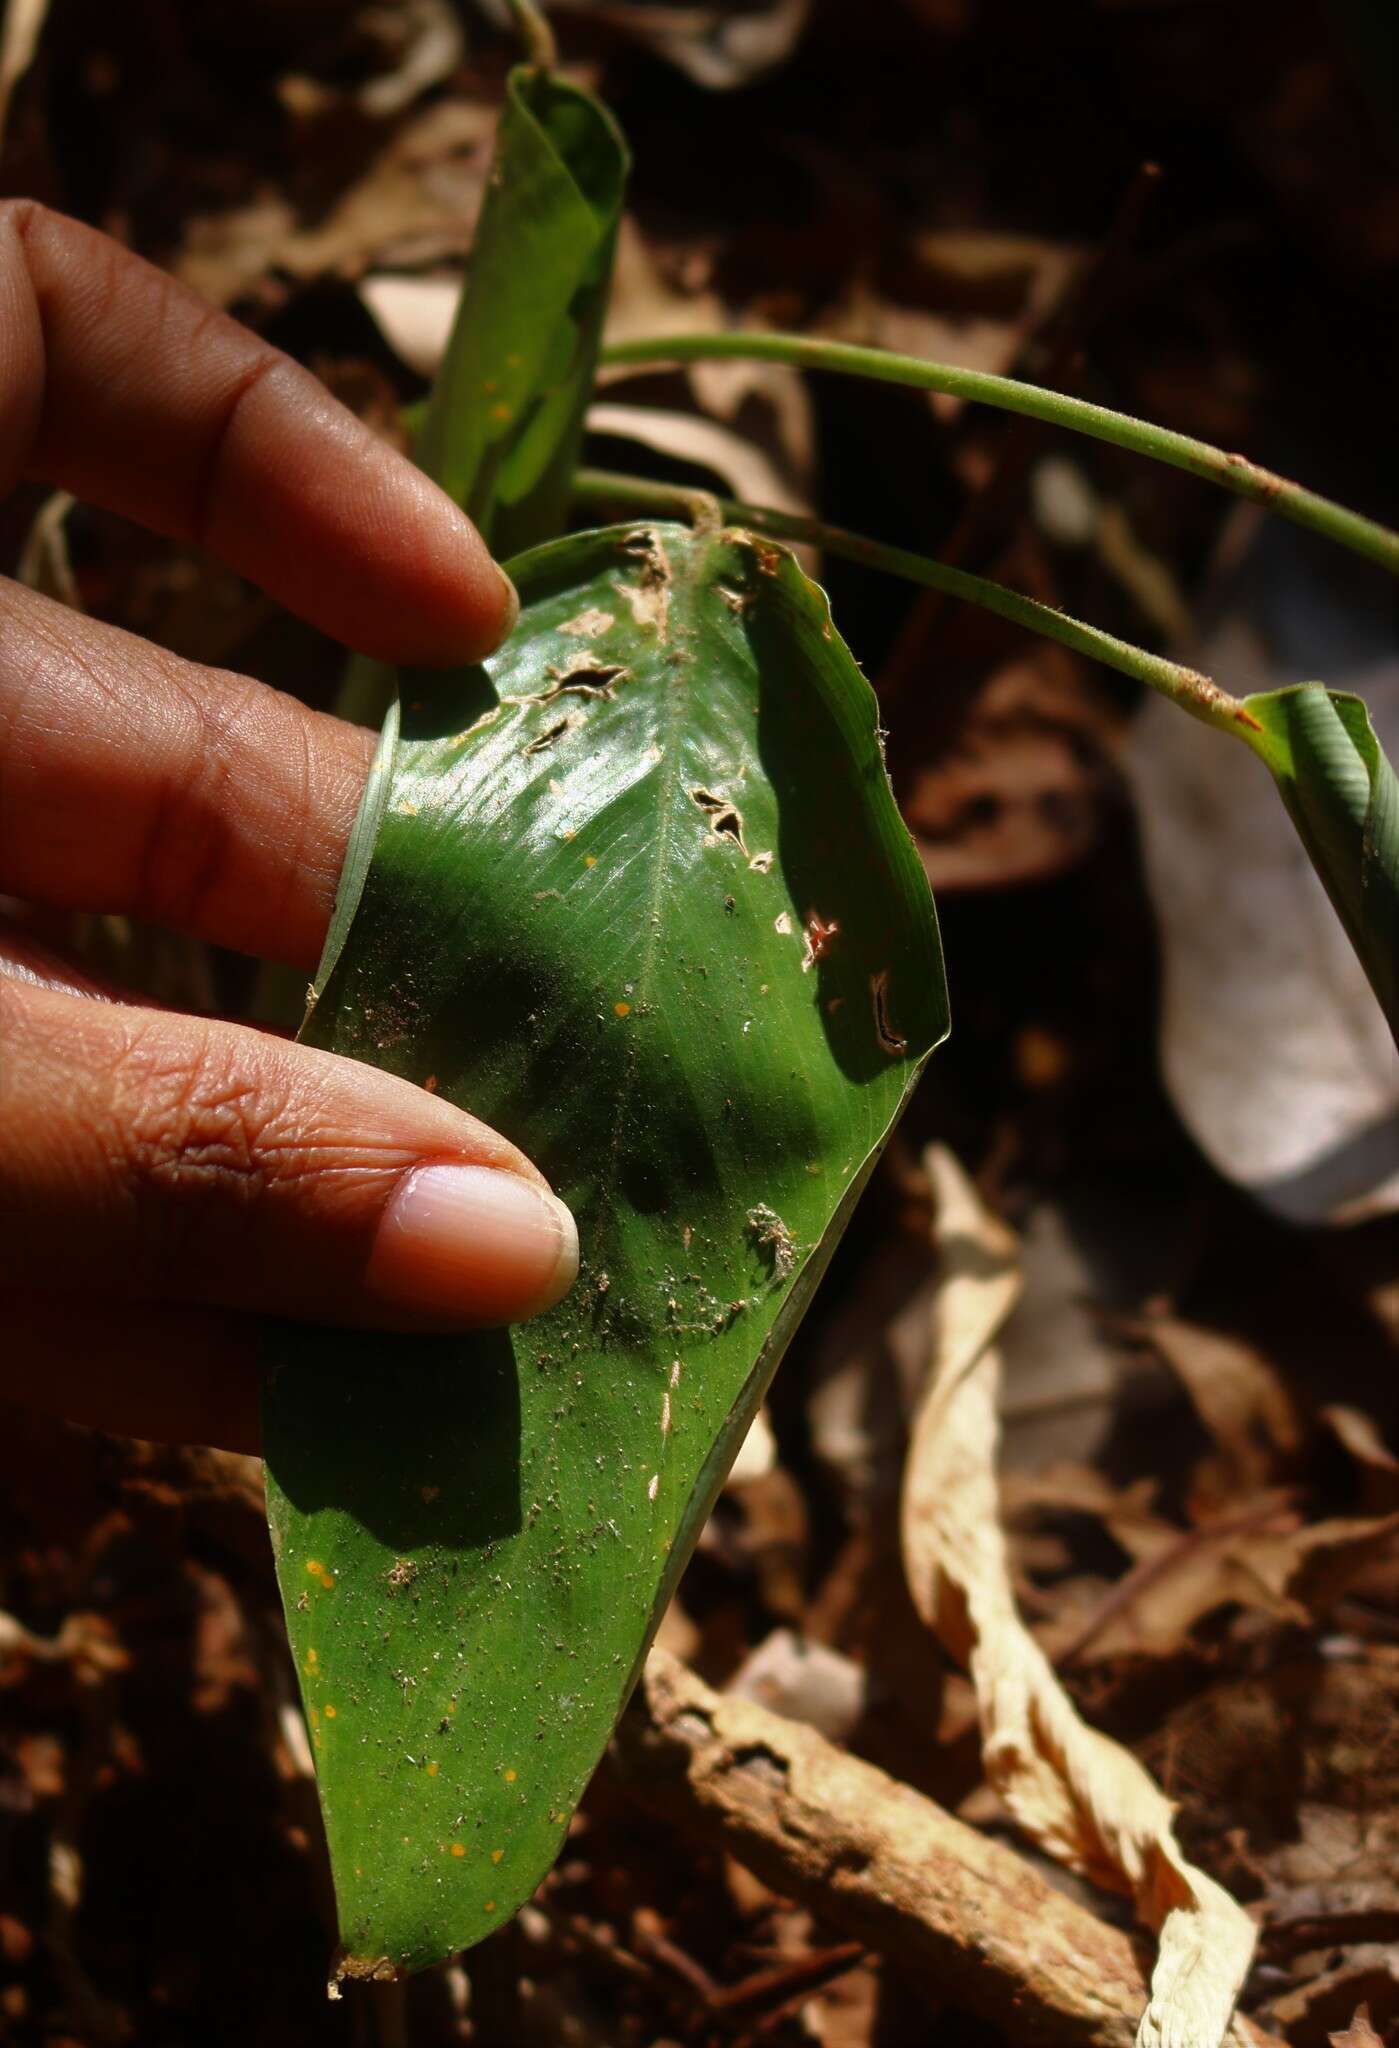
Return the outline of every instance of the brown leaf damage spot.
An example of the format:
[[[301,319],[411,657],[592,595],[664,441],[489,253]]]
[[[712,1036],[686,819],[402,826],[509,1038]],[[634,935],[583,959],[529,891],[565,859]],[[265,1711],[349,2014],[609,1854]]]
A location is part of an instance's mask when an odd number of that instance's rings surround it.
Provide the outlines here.
[[[397,1980],[399,1973],[397,1967],[387,1955],[372,1957],[342,1955],[336,1962],[328,1993],[332,1998],[340,1997],[339,1984],[345,1980],[372,1982],[392,1982]]]
[[[622,551],[638,565],[638,575],[634,582],[618,580],[613,586],[628,605],[638,627],[654,629],[663,643],[668,637],[670,599],[673,571],[658,534],[651,528],[639,528],[628,534],[622,542]]]
[[[806,973],[827,954],[840,931],[839,923],[834,920],[826,921],[818,911],[812,910],[808,915],[804,930],[805,945],[801,966],[802,972]]]
[[[615,624],[615,615],[596,607],[589,607],[559,627],[559,632],[567,636],[594,639],[599,637]]]
[[[893,1025],[888,1008],[888,969],[883,969],[871,976],[870,987],[876,1034],[881,1048],[892,1057],[903,1056],[907,1051],[907,1040]]]

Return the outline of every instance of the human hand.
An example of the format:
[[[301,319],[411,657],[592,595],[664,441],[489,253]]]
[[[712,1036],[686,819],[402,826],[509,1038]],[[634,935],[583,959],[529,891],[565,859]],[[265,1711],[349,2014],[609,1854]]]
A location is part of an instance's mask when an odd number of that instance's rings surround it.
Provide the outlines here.
[[[244,1027],[119,1000],[37,953],[16,928],[0,944],[0,1393],[130,1435],[256,1447],[258,1314],[403,1328],[446,1328],[521,1319],[554,1304],[577,1273],[573,1219],[518,1150],[469,1115],[393,1076]],[[105,237],[26,201],[0,205],[0,489],[35,478],[209,549],[315,625],[373,656],[427,666],[478,660],[510,630],[518,601],[473,527],[437,487],[341,408],[310,374]],[[0,892],[49,906],[134,914],[260,956],[315,967],[374,738],[247,678],[193,664],[0,580]]]

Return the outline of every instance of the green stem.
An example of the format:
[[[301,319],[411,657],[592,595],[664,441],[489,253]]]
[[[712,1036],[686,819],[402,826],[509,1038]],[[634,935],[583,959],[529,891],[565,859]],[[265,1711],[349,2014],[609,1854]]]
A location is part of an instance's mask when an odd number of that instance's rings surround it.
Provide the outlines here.
[[[525,49],[526,61],[543,71],[552,71],[557,66],[557,46],[552,28],[536,0],[506,0]]]
[[[717,504],[725,520],[773,537],[805,543],[970,602],[1144,683],[1208,724],[1245,739],[1258,722],[1245,706],[1205,676],[1147,651],[994,582],[914,553],[811,519],[671,485],[610,472],[583,469],[574,476],[574,497],[579,503],[693,517],[698,506]]]
[[[716,358],[766,359],[792,367],[858,375],[983,403],[1066,428],[1170,464],[1270,508],[1369,559],[1394,574],[1399,574],[1399,534],[1236,455],[1173,431],[1058,392],[992,374],[837,341],[762,331],[732,331],[627,341],[603,350],[602,361],[609,364],[677,363]]]

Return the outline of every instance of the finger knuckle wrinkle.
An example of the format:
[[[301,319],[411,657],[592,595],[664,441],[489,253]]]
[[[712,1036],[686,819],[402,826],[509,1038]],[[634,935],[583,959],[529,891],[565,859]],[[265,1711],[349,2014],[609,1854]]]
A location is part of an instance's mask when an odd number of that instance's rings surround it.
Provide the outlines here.
[[[169,1087],[147,1103],[135,1131],[134,1162],[143,1179],[164,1193],[204,1192],[247,1202],[264,1194],[272,1177],[272,1163],[264,1139],[267,1112],[256,1084],[228,1076],[216,1077],[195,1069],[171,1076]]]
[[[154,803],[136,862],[136,888],[140,899],[153,905],[157,915],[180,927],[197,927],[205,919],[236,866],[238,834],[230,819],[227,794],[233,771],[230,735],[242,714],[244,693],[232,691],[223,706],[207,704],[177,675],[172,677],[172,703],[178,706],[185,732],[178,753],[178,768],[167,775],[158,801]]]
[[[163,1208],[173,1198],[179,1206],[239,1211],[273,1200],[302,1200],[311,1188],[329,1194],[342,1179],[357,1184],[373,1176],[342,1140],[317,1129],[313,1110],[289,1097],[274,1075],[229,1066],[226,1049],[213,1046],[194,1054],[137,1048],[130,1054],[130,1159],[138,1179],[158,1197]],[[375,1161],[382,1177],[386,1162]]]

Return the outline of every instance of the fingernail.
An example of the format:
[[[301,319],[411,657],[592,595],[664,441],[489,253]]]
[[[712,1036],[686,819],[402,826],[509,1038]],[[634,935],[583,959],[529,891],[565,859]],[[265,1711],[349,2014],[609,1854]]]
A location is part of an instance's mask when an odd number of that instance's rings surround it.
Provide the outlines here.
[[[434,1165],[416,1169],[400,1184],[382,1216],[366,1275],[370,1288],[384,1302],[464,1325],[522,1320],[553,1306],[572,1285],[579,1263],[577,1230],[571,1213],[556,1197],[512,1172],[474,1165]]]
[[[520,596],[513,582],[502,570],[501,578],[506,588],[507,596],[502,639],[507,639],[513,631],[519,619],[521,608]]]

